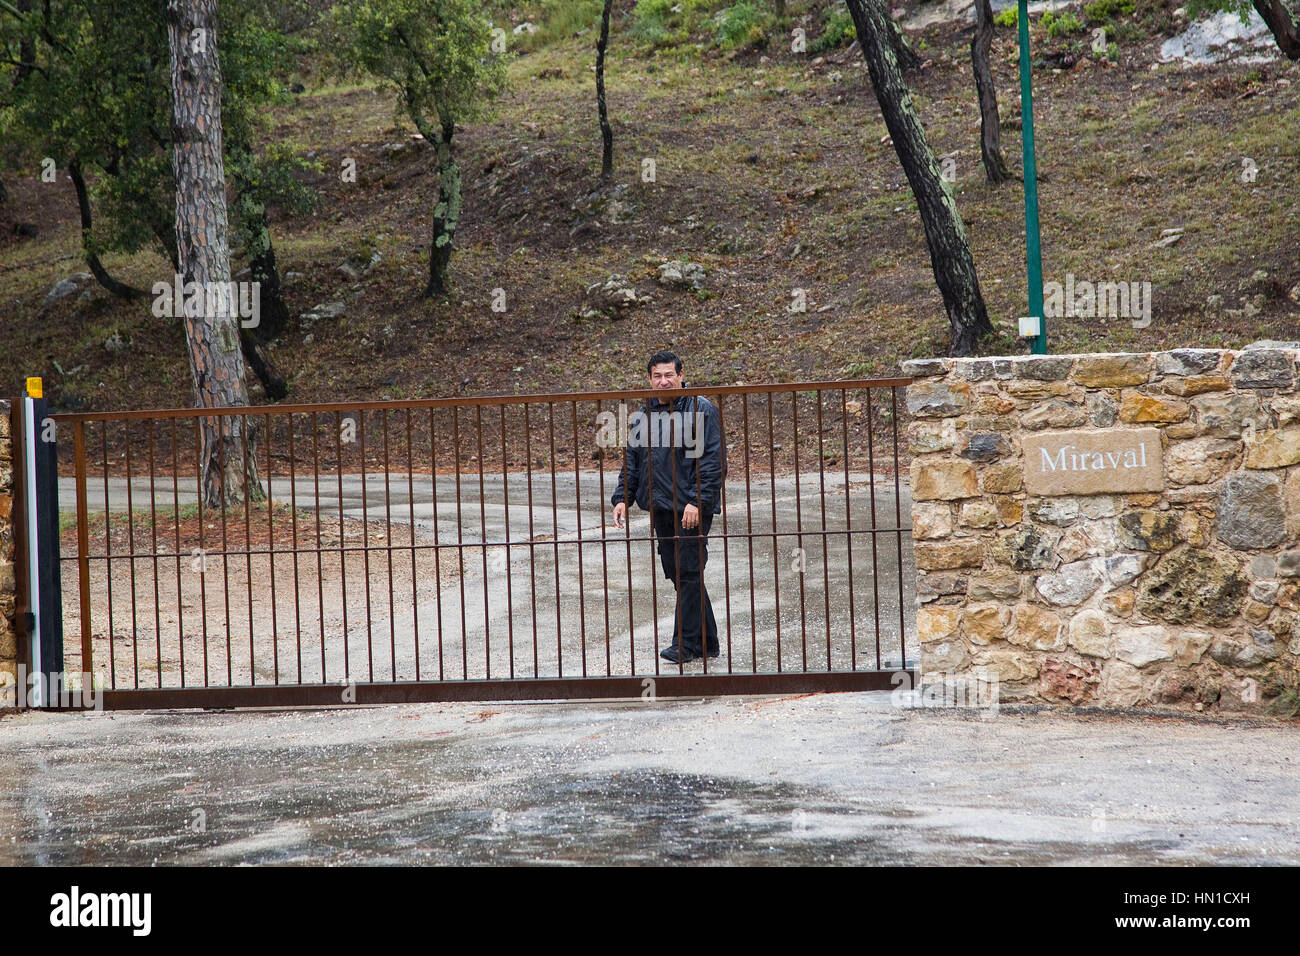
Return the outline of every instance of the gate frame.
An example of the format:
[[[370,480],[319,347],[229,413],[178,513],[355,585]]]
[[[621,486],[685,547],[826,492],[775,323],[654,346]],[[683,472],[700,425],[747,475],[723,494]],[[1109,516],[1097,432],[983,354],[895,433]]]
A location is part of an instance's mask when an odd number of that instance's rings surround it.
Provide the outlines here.
[[[901,661],[884,660],[880,670],[759,672],[488,679],[249,685],[161,688],[99,689],[94,698],[101,709],[228,709],[240,707],[311,707],[459,701],[648,699],[724,695],[761,695],[894,690],[903,682],[914,687],[919,673],[918,661],[909,662],[907,632],[900,633]],[[90,637],[89,534],[85,422],[218,416],[283,414],[428,408],[444,406],[472,407],[519,403],[571,402],[659,397],[654,388],[539,394],[463,396],[441,398],[202,408],[180,408],[102,412],[59,413],[49,416],[57,423],[68,422],[73,425],[78,541],[77,557],[82,633],[82,670],[93,677],[93,650]],[[887,390],[894,398],[893,428],[896,488],[904,486],[898,473],[896,388],[911,385],[912,377],[759,384],[769,394],[861,388]],[[749,394],[755,385],[683,386],[686,391],[696,395]],[[61,563],[58,556],[57,440],[52,442],[56,581],[61,584]],[[62,658],[62,601],[57,618]],[[905,606],[899,602],[900,629],[906,620]],[[898,555],[901,597],[903,568],[901,547]],[[87,705],[74,703],[71,709],[86,709]]]

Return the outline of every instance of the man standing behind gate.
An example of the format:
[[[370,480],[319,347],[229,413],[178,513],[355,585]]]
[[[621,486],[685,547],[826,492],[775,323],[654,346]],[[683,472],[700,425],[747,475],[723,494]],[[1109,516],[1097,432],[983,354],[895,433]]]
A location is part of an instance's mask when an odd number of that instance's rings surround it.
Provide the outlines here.
[[[683,388],[682,361],[673,352],[661,351],[650,357],[647,368],[651,388],[665,392],[629,417],[625,463],[611,501],[617,526],[623,528],[630,496],[644,510],[649,511],[664,574],[674,585],[677,594],[673,643],[660,652],[660,657],[675,663],[719,655],[717,625],[702,574],[707,560],[707,537],[714,515],[721,511],[721,494],[725,463],[718,408],[703,396],[673,396],[668,390]]]

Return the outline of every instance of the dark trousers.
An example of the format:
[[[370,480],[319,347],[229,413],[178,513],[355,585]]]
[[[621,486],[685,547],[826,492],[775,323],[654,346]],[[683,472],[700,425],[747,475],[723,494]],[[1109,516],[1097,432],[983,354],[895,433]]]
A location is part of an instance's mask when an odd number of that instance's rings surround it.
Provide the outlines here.
[[[707,562],[707,538],[713,515],[701,513],[698,527],[685,529],[681,525],[681,514],[668,509],[655,508],[652,512],[652,522],[664,574],[673,583],[677,593],[673,645],[677,646],[679,638],[681,646],[697,653],[701,653],[701,611],[704,619],[708,653],[719,651],[717,626],[713,610],[702,576],[703,569]]]

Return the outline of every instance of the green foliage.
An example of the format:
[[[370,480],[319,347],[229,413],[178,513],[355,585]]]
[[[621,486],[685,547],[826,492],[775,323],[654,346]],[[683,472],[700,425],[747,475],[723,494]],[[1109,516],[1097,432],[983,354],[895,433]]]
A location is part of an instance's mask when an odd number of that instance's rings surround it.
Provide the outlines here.
[[[1243,24],[1248,23],[1253,6],[1251,0],[1188,0],[1185,6],[1186,14],[1191,21],[1208,14],[1227,12],[1237,13]]]
[[[846,7],[840,3],[824,9],[823,16],[825,23],[821,34],[808,44],[809,53],[818,54],[851,42],[856,36],[855,26]]]
[[[1086,19],[1089,23],[1106,24],[1122,16],[1131,16],[1135,10],[1135,0],[1092,0],[1084,5],[1083,11]]]
[[[512,52],[531,52],[582,34],[593,42],[598,34],[603,4],[601,0],[535,0],[529,3],[513,4],[506,2],[494,2],[481,5],[494,26],[500,26],[508,31],[507,49]],[[517,34],[515,28],[524,23],[532,23],[533,29],[524,28]],[[619,15],[616,8],[611,15],[611,28]]]
[[[772,14],[765,9],[761,10],[748,0],[739,0],[731,6],[725,8],[716,15],[717,30],[715,36],[715,42],[720,49],[727,50],[760,48],[766,45],[768,38],[768,30],[773,24]]]
[[[677,46],[688,42],[692,33],[700,28],[703,14],[707,6],[707,0],[638,0],[635,7],[631,32],[634,39],[643,44],[656,48]]]
[[[171,98],[170,53],[165,22],[155,6],[120,0],[55,1],[25,17],[0,16],[0,46],[15,51],[26,42],[37,67],[18,85],[5,84],[9,96],[0,110],[0,142],[5,143],[8,163],[35,163],[47,155],[62,167],[75,158],[86,171],[95,226],[83,240],[88,251],[133,253],[153,245],[173,255],[175,202],[171,149]],[[223,2],[218,44],[223,77],[222,120],[228,179],[243,193],[239,172],[246,171],[250,180],[275,185],[267,193],[254,195],[253,206],[264,212],[266,203],[282,200],[297,208],[311,196],[291,175],[299,163],[283,150],[274,150],[273,169],[263,169],[250,151],[255,132],[265,120],[265,106],[285,98],[284,78],[300,45],[268,25],[267,9],[274,0],[229,0]],[[242,198],[233,208],[235,228],[241,227],[240,210],[249,205]]]
[[[1010,7],[1000,12],[995,15],[994,20],[995,26],[1006,28],[1018,28],[1018,7]]]
[[[1060,12],[1049,9],[1043,13],[1039,24],[1046,30],[1048,38],[1060,38],[1079,33],[1084,32],[1085,26],[1079,18],[1069,11]]]
[[[332,9],[334,63],[339,72],[368,74],[396,93],[396,115],[409,117],[432,144],[450,138],[455,123],[479,118],[505,85],[505,70],[502,56],[493,51],[493,29],[474,0],[346,0]],[[436,116],[440,129],[433,129],[431,118]]]

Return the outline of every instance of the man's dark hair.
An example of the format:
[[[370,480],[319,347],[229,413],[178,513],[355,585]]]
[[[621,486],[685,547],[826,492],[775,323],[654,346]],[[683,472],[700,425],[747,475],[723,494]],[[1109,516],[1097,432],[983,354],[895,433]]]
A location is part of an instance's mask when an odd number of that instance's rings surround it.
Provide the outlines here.
[[[680,373],[682,369],[682,363],[680,358],[672,352],[667,350],[660,350],[650,357],[647,366],[647,374],[651,373],[654,366],[671,362],[675,364],[675,372]]]

